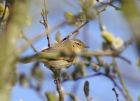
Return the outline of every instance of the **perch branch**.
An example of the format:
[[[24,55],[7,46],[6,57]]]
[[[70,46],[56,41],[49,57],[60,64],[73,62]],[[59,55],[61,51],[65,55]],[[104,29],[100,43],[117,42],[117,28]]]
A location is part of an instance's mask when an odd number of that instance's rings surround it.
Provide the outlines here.
[[[57,92],[58,90],[59,97],[59,101],[64,101],[64,95],[63,91],[61,87],[61,77],[60,79],[61,71],[59,70],[52,70],[54,74],[55,81]]]

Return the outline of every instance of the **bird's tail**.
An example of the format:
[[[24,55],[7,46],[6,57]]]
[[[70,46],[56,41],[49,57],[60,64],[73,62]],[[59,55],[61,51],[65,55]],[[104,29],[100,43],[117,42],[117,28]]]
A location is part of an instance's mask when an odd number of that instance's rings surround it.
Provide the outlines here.
[[[37,60],[37,54],[34,55],[25,57],[23,57],[18,59],[20,63],[29,63],[34,61]]]

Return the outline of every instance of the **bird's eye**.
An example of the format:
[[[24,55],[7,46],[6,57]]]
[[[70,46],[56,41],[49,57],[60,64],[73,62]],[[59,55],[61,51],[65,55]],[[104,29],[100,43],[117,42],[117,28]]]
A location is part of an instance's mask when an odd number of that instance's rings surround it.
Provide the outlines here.
[[[79,45],[81,44],[77,43],[75,44]]]

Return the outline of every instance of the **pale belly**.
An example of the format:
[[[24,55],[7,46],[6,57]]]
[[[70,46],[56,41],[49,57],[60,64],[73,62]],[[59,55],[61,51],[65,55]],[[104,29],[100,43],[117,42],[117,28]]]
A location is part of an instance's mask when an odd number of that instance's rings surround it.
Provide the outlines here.
[[[71,65],[72,63],[67,61],[61,60],[54,60],[44,63],[45,65],[51,69],[60,69],[65,68]]]

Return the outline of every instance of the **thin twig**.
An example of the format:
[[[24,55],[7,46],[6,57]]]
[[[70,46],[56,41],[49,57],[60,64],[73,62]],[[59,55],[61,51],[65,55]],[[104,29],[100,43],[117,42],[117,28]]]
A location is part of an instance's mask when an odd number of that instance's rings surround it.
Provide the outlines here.
[[[114,8],[116,9],[114,10],[121,10],[121,8],[114,5],[112,4],[114,3],[109,3],[110,6]]]
[[[79,32],[80,29],[86,25],[89,21],[85,21],[84,23],[72,32],[64,38],[61,40],[63,41],[69,38],[76,33]]]
[[[98,15],[103,12],[105,11],[107,6],[106,5],[103,9],[99,10],[98,9],[96,14]]]
[[[44,25],[46,32],[46,34],[48,42],[48,47],[50,47],[50,39],[49,35],[48,31],[49,33],[48,26],[48,13],[46,4],[46,0],[44,0],[44,10],[42,10],[43,14],[42,16],[43,20],[43,23],[42,24]]]
[[[126,97],[126,95],[123,90],[116,82],[113,77],[112,79],[112,76],[108,75],[107,75],[104,73],[99,72],[91,75],[89,75],[85,77],[80,77],[76,79],[74,81],[83,80],[86,79],[95,77],[99,76],[103,76],[108,78],[113,84],[117,89],[118,87],[118,89],[122,94],[124,97],[125,99]],[[64,83],[65,83],[67,80],[64,81],[61,82]],[[72,81],[74,80],[69,80],[68,81]]]
[[[43,38],[45,36],[44,33],[41,33],[41,34],[34,37],[27,42],[29,43],[26,43],[18,48],[16,49],[20,51],[18,52],[23,52],[25,50],[30,46],[32,45],[30,44],[32,44],[41,38]]]
[[[101,19],[101,16],[99,12],[98,17],[99,27],[102,32],[104,29]],[[97,10],[97,12],[98,12],[98,11]]]
[[[23,38],[28,42],[29,42],[29,40],[26,36],[25,34],[21,33]],[[35,47],[31,44],[30,43],[31,48],[35,51],[34,52],[38,53],[38,52]]]
[[[121,8],[114,5],[113,4],[114,0],[112,0],[109,2],[103,2],[98,0],[98,2],[102,5],[107,6],[108,5],[116,9],[117,10],[121,10]]]
[[[118,99],[119,95],[114,87],[113,89],[112,87],[112,91],[115,93],[116,99],[118,101],[119,101],[119,97]]]
[[[59,70],[53,70],[55,80],[56,86],[57,92],[58,90],[59,97],[59,101],[64,101],[64,95],[63,91],[61,87],[61,82],[60,75],[61,71]]]
[[[127,88],[125,83],[122,77],[119,69],[115,59],[113,59],[113,61],[114,67],[116,71],[120,82],[127,96],[127,100],[130,101],[132,101],[132,99]]]
[[[79,55],[82,56],[88,56],[86,57],[90,56],[88,57],[95,56],[99,57],[104,56],[116,56],[117,57],[120,52],[118,51],[107,50],[103,51],[91,51],[83,52]]]
[[[32,58],[32,57],[38,59],[56,59],[57,57],[64,56],[74,56],[89,57],[98,57],[109,56],[113,57],[111,56],[116,57],[121,53],[117,51],[107,50],[105,51],[87,51],[75,54],[71,53],[68,54],[63,51],[61,51],[55,52],[55,54],[52,58],[51,54],[44,52],[43,52],[36,54],[36,57],[32,56],[28,56],[20,59],[18,60],[24,60],[19,62],[27,63],[26,60],[26,59],[29,60],[35,60],[33,59]],[[26,46],[20,48],[24,48],[21,50],[24,51],[22,50],[26,48],[25,47],[29,46],[31,44],[32,40],[30,40],[27,45],[28,46],[24,45]],[[32,39],[35,40],[37,39]]]
[[[129,64],[131,64],[131,61],[125,57],[120,55],[118,55],[118,59],[119,58],[125,61]]]
[[[29,40],[29,43],[25,44],[16,50],[22,50],[23,51],[27,48],[33,43],[42,38],[46,35],[43,34],[46,32],[43,32],[39,34],[40,35],[36,34],[38,35],[33,38]],[[52,28],[51,27],[48,31],[48,33],[52,33],[53,32],[58,28],[65,25],[66,23],[64,22],[66,21],[62,22]]]

